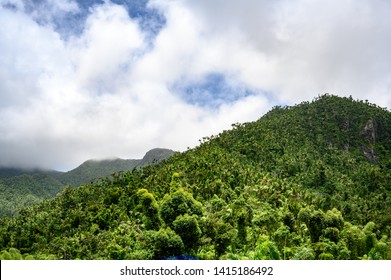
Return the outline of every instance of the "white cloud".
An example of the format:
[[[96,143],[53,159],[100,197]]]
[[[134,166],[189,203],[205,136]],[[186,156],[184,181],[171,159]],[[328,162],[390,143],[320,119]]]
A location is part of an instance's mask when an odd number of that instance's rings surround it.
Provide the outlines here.
[[[139,29],[136,22],[130,20],[126,11],[120,6],[107,4],[102,6],[97,6],[87,21],[84,33],[79,37],[71,39],[69,44],[71,52],[71,56],[77,69],[78,84],[83,85],[87,88],[91,88],[95,89],[99,86],[107,90],[116,85],[132,66],[137,56],[137,52],[143,45],[143,35]]]
[[[108,1],[91,9],[82,32],[66,38],[61,37],[52,23],[54,16],[79,12],[75,1],[45,1],[47,16],[37,25],[38,12],[26,12],[22,1],[1,0],[0,4],[14,4],[15,9],[0,8],[0,138],[0,165],[38,166],[68,169],[89,158],[117,156],[139,158],[150,148],[165,147],[182,150],[197,144],[199,139],[229,128],[232,123],[255,120],[277,103],[297,103],[325,92],[350,95],[391,108],[390,52],[391,34],[390,4],[386,1],[347,0],[333,1],[208,1],[153,1],[149,4],[166,16],[166,24],[155,37],[139,27],[139,20],[129,18],[125,9]],[[219,108],[201,107],[186,103],[177,92],[171,91],[174,83],[195,84],[211,73],[217,73],[229,79],[228,86],[248,89],[255,94],[222,104]]]
[[[186,6],[191,12],[191,16],[197,19],[197,25],[201,26],[199,39],[207,38],[208,45],[196,44],[202,46],[198,59],[204,66],[213,63],[215,68],[237,73],[239,78],[247,84],[260,89],[277,93],[280,99],[294,102],[310,98],[319,93],[351,94],[360,98],[364,98],[375,95],[382,84],[387,90],[390,86],[388,79],[391,69],[389,58],[391,19],[388,15],[391,7],[388,1],[369,1],[365,0],[355,1],[346,0],[340,1],[310,1],[306,0],[296,1],[248,1],[244,2],[230,1],[187,1]],[[175,1],[172,6],[177,6]]]

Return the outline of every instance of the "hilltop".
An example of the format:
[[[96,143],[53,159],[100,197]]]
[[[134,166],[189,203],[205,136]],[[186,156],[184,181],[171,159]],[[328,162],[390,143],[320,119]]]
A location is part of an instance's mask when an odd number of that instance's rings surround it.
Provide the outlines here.
[[[18,217],[0,220],[0,245],[4,257],[75,259],[148,259],[174,258],[180,255],[192,255],[201,259],[391,259],[391,114],[388,110],[367,102],[324,94],[311,102],[304,102],[295,106],[275,107],[255,122],[233,125],[232,129],[203,139],[198,147],[174,155],[158,164],[116,174],[112,177],[76,188],[67,188],[55,198],[22,210]]]
[[[76,168],[65,173],[63,173],[57,177],[63,184],[77,186],[89,183],[94,180],[104,177],[108,177],[114,173],[121,171],[130,171],[137,167],[142,167],[146,165],[153,164],[157,163],[173,155],[174,151],[167,149],[159,148],[155,148],[147,152],[142,159],[120,159],[120,158],[101,160],[88,160],[86,161]]]

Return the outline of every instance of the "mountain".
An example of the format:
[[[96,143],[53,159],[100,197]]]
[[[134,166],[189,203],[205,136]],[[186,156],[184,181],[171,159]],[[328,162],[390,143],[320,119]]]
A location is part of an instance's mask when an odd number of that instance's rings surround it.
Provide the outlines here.
[[[0,168],[0,179],[13,177],[18,176],[24,174],[33,174],[34,172],[34,170],[14,168],[10,168],[2,167],[4,168]]]
[[[388,110],[366,102],[324,94],[311,102],[304,102],[295,106],[275,107],[255,122],[233,125],[232,129],[203,139],[198,147],[174,155],[161,163],[116,174],[111,177],[76,188],[69,187],[53,199],[22,210],[16,218],[0,220],[0,258],[71,259],[163,259],[189,255],[202,259],[391,259],[391,114]]]
[[[77,186],[89,183],[94,180],[104,177],[108,177],[114,173],[121,171],[130,171],[136,167],[140,167],[151,164],[155,164],[173,155],[175,152],[169,149],[156,148],[147,152],[142,159],[119,159],[121,158],[102,160],[89,160],[85,162],[76,168],[61,175],[57,177],[63,184]]]
[[[151,165],[152,164],[158,163],[172,156],[174,152],[172,150],[159,148],[155,148],[147,152],[144,157],[143,157],[139,163],[139,166]]]
[[[103,177],[107,177],[116,172],[121,171],[126,171],[131,170],[137,166],[142,161],[138,159],[123,159],[115,158],[117,159],[97,160],[90,160],[86,161],[76,168],[68,172],[64,173],[57,177],[64,185],[71,184],[69,185],[77,186],[89,183],[94,180]]]
[[[67,172],[62,172],[51,170],[7,168],[0,168],[0,192],[2,195],[0,198],[0,216],[11,216],[17,213],[22,206],[27,206],[53,197],[64,189],[68,184],[76,187],[83,184],[87,184],[100,178],[107,177],[114,173],[122,171],[129,171],[136,167],[141,167],[145,165],[157,163],[172,155],[174,152],[168,149],[152,149],[141,159],[125,159],[97,160],[88,160],[76,168]]]

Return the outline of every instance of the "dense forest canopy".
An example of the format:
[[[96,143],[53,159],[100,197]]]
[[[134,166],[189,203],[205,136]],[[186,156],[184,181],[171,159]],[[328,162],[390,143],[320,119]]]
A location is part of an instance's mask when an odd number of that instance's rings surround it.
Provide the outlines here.
[[[391,112],[366,102],[324,94],[313,101],[289,107],[275,107],[256,122],[233,125],[232,129],[202,140],[198,147],[176,154],[156,165],[119,173],[91,184],[85,184],[75,188],[69,187],[53,199],[22,209],[17,217],[0,219],[0,258],[39,259],[160,259],[190,256],[203,259],[391,259]]]

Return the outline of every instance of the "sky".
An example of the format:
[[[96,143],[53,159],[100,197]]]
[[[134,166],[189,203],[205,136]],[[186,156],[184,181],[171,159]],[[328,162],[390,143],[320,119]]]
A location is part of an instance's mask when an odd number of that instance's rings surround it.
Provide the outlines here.
[[[158,147],[182,151],[196,146],[203,137],[214,135],[231,128],[231,124],[257,120],[275,105],[294,105],[326,93],[366,100],[391,109],[391,2],[387,0],[246,0],[242,1],[226,0],[126,0],[0,0],[0,167],[46,168],[67,171],[92,158],[140,158],[150,149]]]

